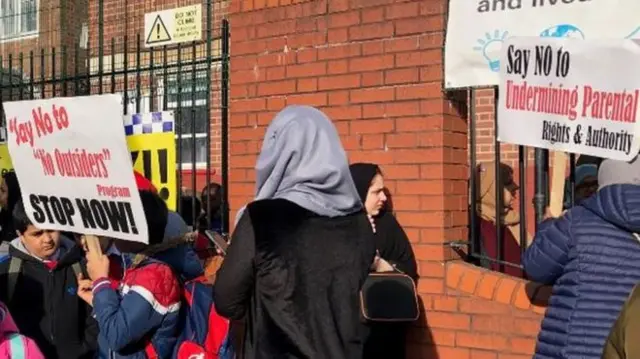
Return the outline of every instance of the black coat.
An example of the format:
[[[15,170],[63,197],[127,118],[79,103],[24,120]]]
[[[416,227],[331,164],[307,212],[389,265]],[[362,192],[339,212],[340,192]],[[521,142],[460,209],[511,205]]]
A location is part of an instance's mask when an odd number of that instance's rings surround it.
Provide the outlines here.
[[[359,293],[375,254],[371,227],[364,212],[337,218],[320,217],[286,200],[276,199],[251,203],[236,227],[227,256],[217,274],[215,304],[219,313],[227,318],[240,319],[247,315],[244,343],[244,358],[249,359],[349,359],[361,357],[366,330],[360,319]]]
[[[38,260],[16,246],[17,240],[13,242],[9,250],[10,256],[16,256],[23,260],[20,274],[18,278],[12,300],[7,302],[7,282],[10,258],[5,259],[0,265],[0,300],[6,303],[21,333],[35,340],[44,355],[48,359],[60,359],[93,358],[97,345],[98,325],[91,316],[91,308],[77,296],[77,278],[72,266],[83,259],[83,251],[69,240],[62,238],[61,247],[64,252],[55,269],[51,270]]]

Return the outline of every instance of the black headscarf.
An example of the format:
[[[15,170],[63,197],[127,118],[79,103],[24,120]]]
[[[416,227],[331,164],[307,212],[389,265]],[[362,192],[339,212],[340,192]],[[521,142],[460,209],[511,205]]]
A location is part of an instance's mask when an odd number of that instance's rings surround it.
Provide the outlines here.
[[[384,209],[376,218],[376,236],[375,234],[376,245],[381,257],[397,267],[401,271],[417,280],[417,266],[411,246],[407,236],[395,217],[390,211]],[[351,173],[359,195],[363,203],[365,202],[369,188],[374,177],[378,174],[382,174],[381,170],[378,165],[369,163],[355,163],[350,166]]]
[[[363,204],[366,200],[366,199],[369,188],[374,178],[377,174],[381,174],[381,171],[378,165],[370,163],[355,163],[350,166],[350,171],[356,187],[358,193]]]

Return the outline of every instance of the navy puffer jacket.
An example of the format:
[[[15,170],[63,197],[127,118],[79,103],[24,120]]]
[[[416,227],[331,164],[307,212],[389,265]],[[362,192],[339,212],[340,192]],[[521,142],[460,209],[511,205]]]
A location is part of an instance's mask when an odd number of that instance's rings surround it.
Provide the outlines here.
[[[544,221],[541,225],[533,242],[524,255],[523,264],[530,279],[542,283],[553,285],[552,295],[543,321],[536,348],[535,359],[561,358],[566,359],[600,359],[607,336],[633,286],[640,281],[640,242],[632,233],[640,233],[640,186],[630,185],[611,185],[601,189],[593,196],[558,219]]]

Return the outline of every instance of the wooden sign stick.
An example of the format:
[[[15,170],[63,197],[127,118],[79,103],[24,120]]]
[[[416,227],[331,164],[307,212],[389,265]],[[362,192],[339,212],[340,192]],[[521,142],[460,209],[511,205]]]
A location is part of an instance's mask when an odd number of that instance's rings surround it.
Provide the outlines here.
[[[94,235],[83,235],[83,238],[86,244],[89,255],[90,256],[99,257],[103,254],[98,237]]]
[[[551,189],[549,210],[552,216],[559,217],[562,213],[563,209],[565,186],[566,170],[568,161],[568,157],[566,153],[561,151],[555,151],[553,154],[553,169],[551,181]]]

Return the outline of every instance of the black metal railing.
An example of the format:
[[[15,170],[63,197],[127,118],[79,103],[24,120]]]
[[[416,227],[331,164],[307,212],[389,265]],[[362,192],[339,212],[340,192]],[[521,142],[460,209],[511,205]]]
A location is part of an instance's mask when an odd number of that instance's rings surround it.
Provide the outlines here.
[[[478,133],[476,129],[478,115],[476,111],[476,89],[469,89],[467,98],[469,105],[469,165],[470,170],[469,181],[469,241],[465,243],[453,243],[459,247],[466,247],[467,259],[472,263],[501,272],[512,272],[522,269],[520,259],[527,247],[529,232],[532,238],[539,224],[544,218],[550,202],[550,188],[549,151],[542,149],[530,149],[524,146],[517,146],[517,168],[518,180],[516,184],[519,188],[517,195],[518,199],[519,235],[519,253],[516,260],[506,254],[505,249],[508,239],[506,233],[507,227],[504,222],[504,205],[502,189],[504,185],[501,173],[501,167],[507,166],[513,170],[508,164],[501,161],[502,156],[500,143],[497,139],[498,127],[496,107],[494,107],[493,150],[493,163],[495,174],[495,223],[496,232],[493,238],[483,238],[481,219],[478,212],[479,202],[479,174],[478,169],[481,162],[478,158],[477,147],[477,139]],[[569,206],[573,206],[575,195],[576,158],[575,154],[570,154],[568,162],[570,170],[565,183],[566,191],[564,201],[568,202]],[[532,198],[527,197],[527,187],[528,171],[531,151],[533,151],[534,192]],[[528,214],[533,211],[535,220],[533,224],[527,222]],[[498,104],[498,89],[494,87],[495,100],[493,106]],[[519,275],[527,277],[521,270]]]
[[[190,210],[181,207],[180,196],[184,187],[190,187],[192,199],[196,199],[202,188],[198,188],[196,177],[203,178],[204,185],[212,183],[214,172],[221,174],[222,205],[221,209],[222,231],[228,234],[228,144],[229,44],[229,25],[227,20],[214,20],[213,0],[203,0],[204,19],[203,24],[204,39],[200,41],[145,49],[143,34],[125,35],[104,39],[104,17],[103,0],[99,0],[97,35],[89,33],[88,39],[97,39],[97,46],[92,48],[91,43],[69,47],[63,43],[49,48],[30,49],[17,53],[0,53],[0,93],[3,101],[9,101],[109,93],[120,93],[123,98],[123,114],[165,111],[174,111],[177,154],[177,174],[178,212]],[[200,199],[209,224],[213,215],[206,204],[211,200],[210,191],[205,198]],[[194,219],[202,215],[197,210],[196,201],[192,200],[191,214]],[[212,158],[212,144],[220,142],[221,151]]]

